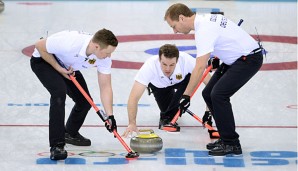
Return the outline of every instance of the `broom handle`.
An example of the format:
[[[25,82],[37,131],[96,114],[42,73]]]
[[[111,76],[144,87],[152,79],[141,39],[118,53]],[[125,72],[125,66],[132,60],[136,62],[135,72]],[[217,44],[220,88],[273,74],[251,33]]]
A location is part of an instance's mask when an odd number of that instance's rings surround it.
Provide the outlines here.
[[[212,68],[212,65],[210,65],[205,71],[200,81],[191,95],[190,97],[191,99],[201,84],[204,80],[205,78]],[[180,108],[174,117],[171,121],[171,124],[175,124],[178,119],[180,115]]]

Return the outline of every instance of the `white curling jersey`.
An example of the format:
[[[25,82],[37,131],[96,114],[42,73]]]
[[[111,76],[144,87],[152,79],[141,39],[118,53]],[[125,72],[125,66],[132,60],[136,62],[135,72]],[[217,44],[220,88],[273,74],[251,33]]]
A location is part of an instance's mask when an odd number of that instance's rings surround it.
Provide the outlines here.
[[[195,37],[197,52],[197,57],[207,54],[211,52],[215,56],[216,56],[226,64],[230,65],[236,61],[240,57],[244,55],[248,55],[252,50],[259,48],[258,43],[247,33],[240,27],[224,16],[219,14],[204,14],[202,15],[196,14],[195,21]]]
[[[93,54],[87,56],[86,53],[87,47],[92,38],[93,35],[84,32],[76,31],[66,31],[58,32],[48,37],[46,41],[46,46],[47,52],[53,54],[62,61],[67,68],[72,67],[74,71],[80,70],[85,68],[96,67],[99,72],[105,74],[111,74],[111,67],[112,63],[111,58],[99,59]],[[40,57],[40,54],[35,47],[32,57]]]
[[[146,60],[146,61],[140,69],[135,78],[135,82],[136,81],[146,86],[148,86],[150,82],[152,84],[158,88],[164,88],[179,83],[185,79],[185,76],[192,72],[195,66],[196,60],[190,55],[184,52],[179,52],[179,58],[173,73],[170,77],[170,78],[164,75],[161,69],[161,66],[158,55],[155,55]]]

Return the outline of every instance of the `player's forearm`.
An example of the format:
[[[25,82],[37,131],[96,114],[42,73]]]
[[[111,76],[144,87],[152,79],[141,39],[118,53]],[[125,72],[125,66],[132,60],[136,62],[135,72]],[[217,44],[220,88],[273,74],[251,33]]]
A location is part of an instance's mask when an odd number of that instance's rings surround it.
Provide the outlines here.
[[[113,95],[112,88],[110,87],[104,87],[100,88],[100,93],[101,101],[103,105],[105,111],[107,115],[113,115],[113,106],[112,108],[113,102]]]
[[[196,58],[196,63],[195,67],[192,72],[190,79],[190,80],[186,89],[184,93],[184,95],[188,95],[191,96],[198,84],[202,78],[203,76],[203,72],[205,71],[208,60],[210,56],[210,53],[207,54]]]
[[[129,124],[132,124],[136,125],[137,108],[137,102],[135,100],[129,99],[127,109],[128,114]]]
[[[52,54],[46,53],[41,53],[41,57],[48,63],[56,70],[59,72],[60,72],[62,67],[61,67]]]
[[[204,67],[196,66],[192,72],[190,79],[190,80],[186,89],[184,93],[184,95],[188,95],[191,96],[193,92],[200,80],[201,80],[204,69]]]

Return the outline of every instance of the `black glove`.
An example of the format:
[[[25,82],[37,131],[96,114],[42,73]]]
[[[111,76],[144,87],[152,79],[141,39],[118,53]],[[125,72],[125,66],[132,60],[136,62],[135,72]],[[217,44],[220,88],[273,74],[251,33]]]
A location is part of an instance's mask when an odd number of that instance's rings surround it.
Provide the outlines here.
[[[208,66],[212,65],[212,69],[217,69],[219,67],[219,63],[220,63],[218,58],[217,57],[213,57],[209,59],[208,62]]]
[[[115,117],[114,119],[114,115],[110,115],[109,117],[108,115],[107,121],[109,122],[105,122],[105,126],[109,132],[113,132],[115,129],[117,132],[117,127]]]
[[[182,114],[185,113],[185,112],[190,105],[190,96],[186,95],[182,95],[182,96],[180,100],[180,106],[179,104],[180,112],[180,118]]]

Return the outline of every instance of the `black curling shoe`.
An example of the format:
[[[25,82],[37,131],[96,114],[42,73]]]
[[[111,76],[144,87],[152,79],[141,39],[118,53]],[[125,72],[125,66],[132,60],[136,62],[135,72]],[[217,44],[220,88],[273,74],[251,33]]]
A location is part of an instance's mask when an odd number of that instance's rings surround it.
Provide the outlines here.
[[[67,158],[67,154],[68,155],[66,150],[64,149],[65,143],[57,143],[56,145],[50,148],[50,159],[53,160],[63,160]]]
[[[212,143],[208,143],[206,146],[206,147],[208,150],[212,150],[213,148],[218,147],[223,143],[221,139],[220,139],[216,140],[216,141]]]
[[[90,139],[88,139],[84,137],[79,133],[78,132],[75,136],[71,136],[69,133],[65,133],[65,142],[68,144],[70,144],[78,146],[90,146],[91,144],[91,143]]]
[[[216,156],[224,156],[228,154],[232,154],[237,155],[243,154],[242,153],[241,145],[240,144],[236,145],[228,145],[221,143],[223,144],[221,144],[217,147],[215,147],[209,151],[209,155]]]

